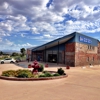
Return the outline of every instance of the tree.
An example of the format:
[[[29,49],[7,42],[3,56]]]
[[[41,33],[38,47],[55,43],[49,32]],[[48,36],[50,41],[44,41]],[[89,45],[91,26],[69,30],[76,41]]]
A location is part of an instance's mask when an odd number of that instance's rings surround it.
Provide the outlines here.
[[[3,55],[3,53],[4,52],[0,51],[0,55]]]
[[[19,54],[15,52],[14,53],[13,51],[12,56],[18,56]]]
[[[21,48],[20,50],[22,58],[25,54],[25,50],[26,52],[25,48]]]

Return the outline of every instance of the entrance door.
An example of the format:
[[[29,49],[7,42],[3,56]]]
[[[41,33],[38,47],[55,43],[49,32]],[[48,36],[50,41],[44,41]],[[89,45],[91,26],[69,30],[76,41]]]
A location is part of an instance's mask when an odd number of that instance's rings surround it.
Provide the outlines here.
[[[57,54],[48,54],[48,62],[57,63]]]

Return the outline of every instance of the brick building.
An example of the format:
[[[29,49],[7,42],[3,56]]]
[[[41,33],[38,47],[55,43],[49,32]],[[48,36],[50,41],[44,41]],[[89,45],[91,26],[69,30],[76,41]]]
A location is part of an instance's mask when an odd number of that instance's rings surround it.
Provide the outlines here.
[[[32,49],[34,49],[34,47],[30,48],[27,48],[26,54],[27,52],[27,58],[29,58],[29,60],[32,60]]]
[[[92,65],[96,65],[100,64],[100,44],[99,40],[93,38],[76,32],[73,33],[68,35],[67,35],[63,37],[47,43],[45,44],[32,49],[31,49],[30,53],[31,51],[31,56],[30,56],[32,61],[36,59],[39,61],[55,63],[60,64],[64,64],[69,65],[73,67],[78,66],[84,66],[92,64]]]

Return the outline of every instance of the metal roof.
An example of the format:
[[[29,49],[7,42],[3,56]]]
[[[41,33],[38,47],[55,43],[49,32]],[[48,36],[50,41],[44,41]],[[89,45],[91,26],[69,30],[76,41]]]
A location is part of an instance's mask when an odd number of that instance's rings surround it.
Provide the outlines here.
[[[27,48],[27,50],[32,50],[38,46],[34,47]]]
[[[32,51],[35,51],[47,49],[54,46],[58,45],[58,41],[60,45],[61,44],[66,42],[71,39],[71,38],[75,36],[75,34],[74,33],[76,32],[73,33],[65,36],[52,41],[37,47],[32,49]]]
[[[60,45],[61,44],[66,42],[72,38],[73,37],[77,35],[75,34],[78,34],[86,36],[86,35],[76,32],[74,32],[70,34],[63,37],[59,38],[47,43],[40,46],[38,46],[34,48],[30,49],[33,51],[35,51],[47,49],[51,47],[56,46],[58,45],[58,41]],[[98,42],[100,41],[91,37],[87,36],[88,37],[92,39],[97,40]]]

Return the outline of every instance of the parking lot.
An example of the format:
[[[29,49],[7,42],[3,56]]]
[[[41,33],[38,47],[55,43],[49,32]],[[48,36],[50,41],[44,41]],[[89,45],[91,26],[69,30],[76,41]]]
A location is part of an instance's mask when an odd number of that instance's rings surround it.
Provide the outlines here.
[[[68,75],[68,77],[66,78],[53,80],[35,81],[14,81],[0,80],[0,100],[100,100],[100,67],[98,66],[94,66],[91,68],[89,67],[85,68],[77,67],[71,68],[68,70],[63,66],[53,65],[55,66],[52,66],[44,69],[47,70],[57,70],[58,67],[62,67]],[[18,69],[23,67],[20,67],[20,64],[24,66],[25,65],[29,63],[24,62],[26,63],[20,63],[19,65],[13,64],[0,64],[0,75],[2,71],[10,69]]]

